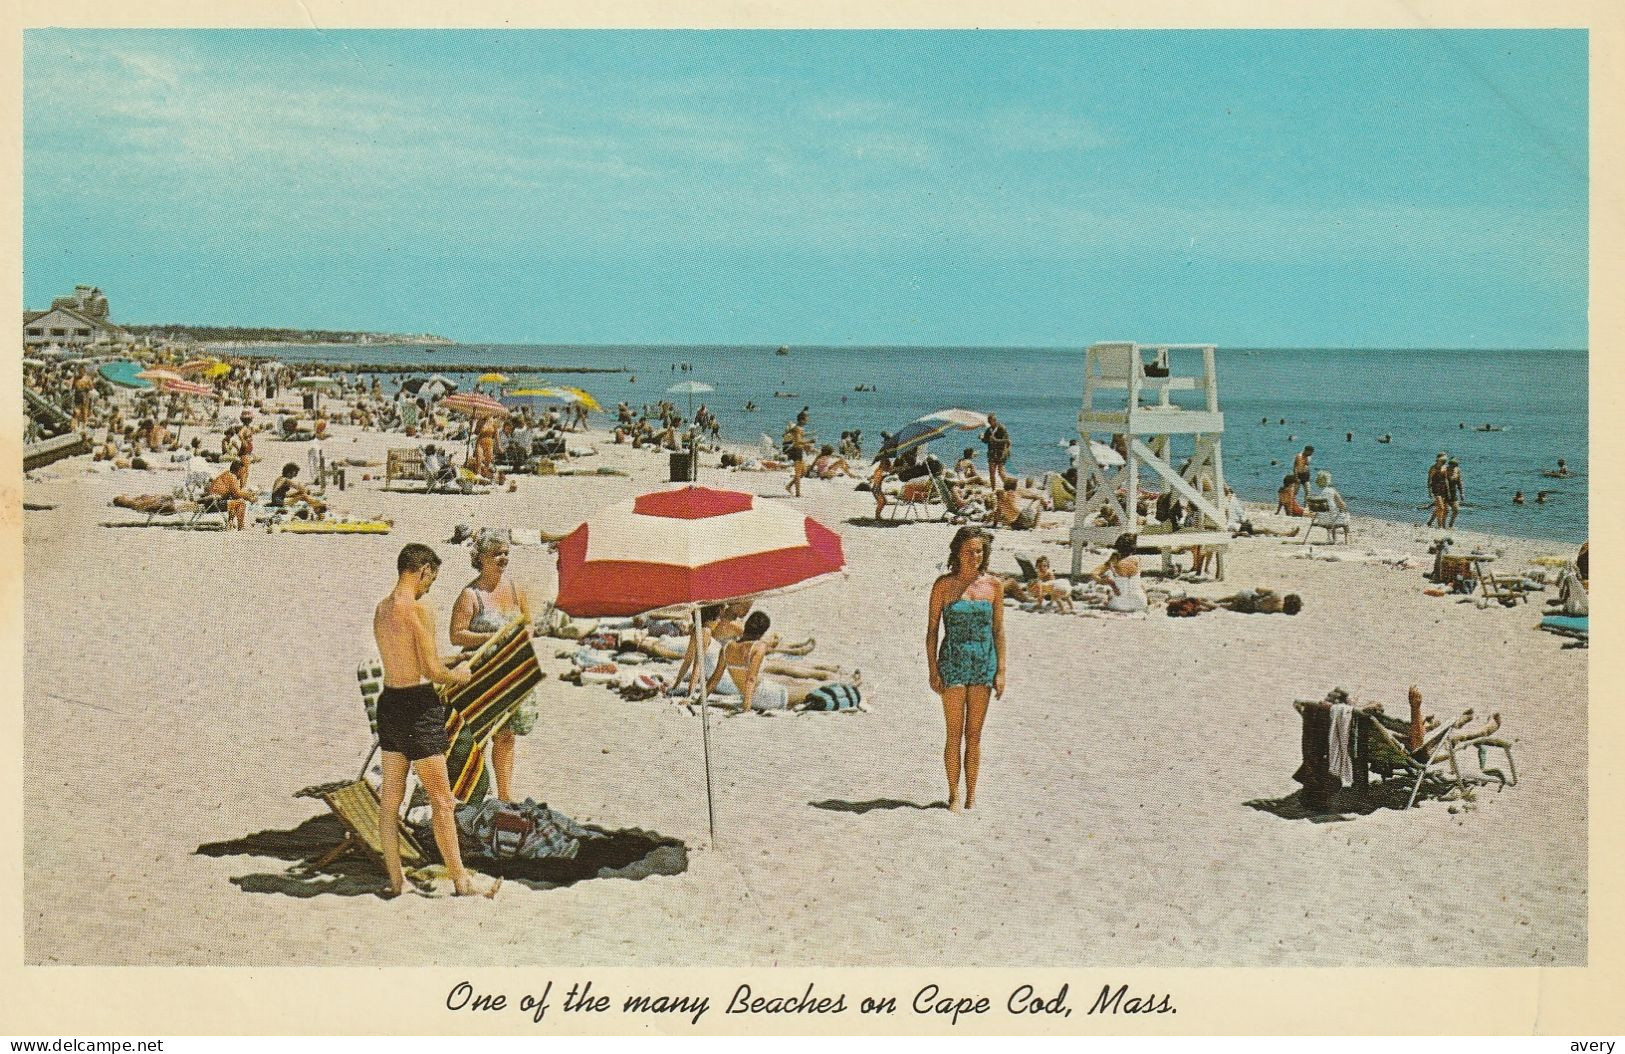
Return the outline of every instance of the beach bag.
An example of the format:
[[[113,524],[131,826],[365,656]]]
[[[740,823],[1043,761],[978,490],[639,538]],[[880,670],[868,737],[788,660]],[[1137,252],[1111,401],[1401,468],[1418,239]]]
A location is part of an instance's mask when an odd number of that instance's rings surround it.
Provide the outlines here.
[[[831,712],[856,709],[862,701],[862,694],[859,687],[851,684],[834,682],[824,684],[809,694],[804,701],[803,710],[819,712]]]

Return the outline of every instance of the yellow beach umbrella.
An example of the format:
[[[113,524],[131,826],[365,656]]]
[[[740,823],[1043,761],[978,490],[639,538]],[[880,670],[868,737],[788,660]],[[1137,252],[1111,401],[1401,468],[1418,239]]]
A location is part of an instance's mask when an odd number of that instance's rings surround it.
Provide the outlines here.
[[[503,384],[508,381],[508,377],[498,372],[488,372],[479,377],[477,383],[482,383]]]
[[[560,390],[573,396],[590,411],[597,412],[603,412],[601,405],[588,393],[582,389],[574,387],[562,387]]]
[[[207,378],[216,378],[227,374],[231,371],[231,366],[224,362],[215,362],[203,371],[203,376]]]

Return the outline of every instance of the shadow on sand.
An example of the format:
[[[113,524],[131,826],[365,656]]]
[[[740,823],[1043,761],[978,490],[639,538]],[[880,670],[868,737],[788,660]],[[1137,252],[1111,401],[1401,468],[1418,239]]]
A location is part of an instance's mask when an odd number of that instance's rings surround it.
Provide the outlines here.
[[[911,809],[923,811],[928,810],[944,810],[948,807],[946,801],[936,801],[924,804],[896,799],[881,798],[858,802],[830,799],[808,803],[813,807],[824,810],[862,814],[877,810]]]
[[[382,869],[362,851],[351,852],[315,871],[307,863],[324,854],[344,838],[344,827],[335,816],[318,816],[290,830],[265,830],[233,840],[202,844],[196,851],[199,855],[215,857],[246,855],[291,861],[291,866],[280,872],[264,872],[232,877],[231,882],[245,892],[279,894],[302,898],[324,895],[352,896],[379,895],[384,885]],[[654,875],[677,875],[687,870],[687,847],[679,840],[636,829],[609,830],[585,825],[605,837],[584,840],[574,859],[512,860],[464,859],[470,869],[542,890],[558,888],[597,878],[619,878],[637,880]],[[418,844],[432,847],[433,839],[425,833]]]
[[[1305,792],[1301,789],[1288,796],[1276,799],[1256,799],[1244,802],[1246,806],[1288,820],[1306,820],[1313,823],[1328,823],[1345,822],[1382,810],[1405,810],[1410,793],[1410,780],[1396,780],[1375,782],[1363,790],[1348,788],[1334,793],[1326,803],[1312,803],[1305,799]],[[1417,799],[1418,805],[1431,797],[1425,790]]]

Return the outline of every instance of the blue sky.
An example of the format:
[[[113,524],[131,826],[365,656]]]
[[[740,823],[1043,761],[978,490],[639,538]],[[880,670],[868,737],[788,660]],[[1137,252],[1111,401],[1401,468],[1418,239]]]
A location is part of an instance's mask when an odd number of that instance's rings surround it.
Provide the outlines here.
[[[1587,283],[1587,58],[1584,32],[636,32],[34,31],[25,36],[25,300],[36,308],[82,281],[102,286],[119,321],[222,323],[441,332],[464,341],[567,343],[747,343],[1079,346],[1098,339],[1199,340],[1246,346],[1585,347]]]

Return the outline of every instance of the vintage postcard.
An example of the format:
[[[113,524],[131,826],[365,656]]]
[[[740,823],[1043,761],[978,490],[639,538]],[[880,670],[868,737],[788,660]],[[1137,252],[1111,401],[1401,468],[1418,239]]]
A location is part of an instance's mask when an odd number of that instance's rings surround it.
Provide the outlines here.
[[[1618,800],[1608,753],[1620,730],[1590,655],[1592,513],[1610,538],[1607,323],[1591,268],[1619,233],[1592,227],[1619,204],[1603,163],[1621,27],[1580,5],[1408,22],[1379,9],[1359,28],[1259,16],[1227,26],[952,17],[856,28],[829,19],[506,25],[496,12],[455,29],[316,7],[207,28],[167,15],[26,12],[16,31],[19,248],[13,531],[15,945],[7,1033],[364,1032],[1618,1032]],[[305,1015],[224,1006],[266,966]],[[70,1001],[65,975],[102,993]]]

